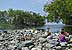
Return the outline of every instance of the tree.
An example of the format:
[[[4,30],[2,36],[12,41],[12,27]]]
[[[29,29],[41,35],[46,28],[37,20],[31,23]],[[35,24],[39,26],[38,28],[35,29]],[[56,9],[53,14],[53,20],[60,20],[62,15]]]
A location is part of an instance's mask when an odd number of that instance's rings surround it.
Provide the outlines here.
[[[65,24],[72,24],[71,20],[72,22],[72,0],[54,0],[50,3],[52,4],[47,4],[47,2],[44,6],[44,11],[49,13],[48,18],[50,16],[51,19],[54,15],[55,19],[59,16],[63,19]]]
[[[34,26],[42,26],[44,24],[43,20],[44,22],[44,17],[42,16],[38,13],[38,14],[34,12],[30,11],[31,12],[20,10],[15,10],[10,8],[8,11],[0,11],[0,16],[4,18],[6,16],[8,18],[10,18],[9,26],[10,25],[16,28],[23,28],[27,26],[29,27]],[[5,23],[6,23],[6,22],[5,21]]]

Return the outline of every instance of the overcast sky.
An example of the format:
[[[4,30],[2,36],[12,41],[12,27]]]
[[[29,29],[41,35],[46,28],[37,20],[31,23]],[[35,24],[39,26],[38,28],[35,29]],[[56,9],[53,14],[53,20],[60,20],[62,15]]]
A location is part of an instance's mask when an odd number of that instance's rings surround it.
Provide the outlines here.
[[[50,3],[52,1],[50,0],[0,0],[0,10],[8,10],[9,8],[18,9],[29,11],[31,11],[39,13],[42,15],[44,15],[45,14],[43,10],[43,7],[46,2]]]

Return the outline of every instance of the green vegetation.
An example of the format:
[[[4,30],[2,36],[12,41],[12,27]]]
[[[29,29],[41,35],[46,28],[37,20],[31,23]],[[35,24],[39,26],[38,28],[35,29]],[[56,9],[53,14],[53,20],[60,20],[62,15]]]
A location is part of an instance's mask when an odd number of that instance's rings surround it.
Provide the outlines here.
[[[0,11],[0,29],[1,27],[4,28],[13,28],[11,27],[16,28],[20,28],[31,27],[40,26],[44,25],[44,22],[45,16],[42,16],[38,13],[37,13],[30,11],[31,12],[21,10],[17,10],[9,9],[8,11],[4,10],[6,11]],[[56,21],[57,17],[61,17],[64,21],[64,23],[68,25],[72,25],[72,0],[53,0],[50,4],[46,3],[44,6],[44,11],[47,13],[49,13],[47,17],[49,21],[52,21],[50,22],[55,21]],[[72,30],[72,27],[68,29],[69,28],[66,28],[66,30],[70,30],[69,29]]]
[[[0,28],[5,29],[13,29],[13,26],[9,24],[5,23],[0,23]]]
[[[70,32],[72,32],[72,26],[67,26],[69,27],[65,27],[65,31]]]
[[[63,19],[65,24],[72,24],[71,20],[72,22],[72,0],[53,0],[50,4],[46,3],[44,6],[44,11],[49,13],[48,17],[49,19],[50,20],[54,20],[55,17],[55,20],[58,16],[62,18]]]
[[[64,21],[64,23],[68,25],[72,25],[72,0],[53,0],[50,4],[46,3],[44,6],[44,11],[48,13],[49,13],[47,18],[48,18],[49,21],[56,21],[57,17],[61,17]],[[68,27],[64,30],[71,31],[72,29],[72,27]],[[69,28],[69,29],[68,30],[68,28]]]
[[[18,29],[22,28],[21,29],[25,27],[32,27],[35,26],[33,27],[37,26],[41,26],[45,23],[43,22],[44,20],[44,16],[41,16],[38,12],[38,14],[34,12],[31,11],[29,12],[21,10],[16,10],[10,9],[7,11],[0,11],[0,27],[5,28],[12,28],[13,25],[13,28],[20,28]]]

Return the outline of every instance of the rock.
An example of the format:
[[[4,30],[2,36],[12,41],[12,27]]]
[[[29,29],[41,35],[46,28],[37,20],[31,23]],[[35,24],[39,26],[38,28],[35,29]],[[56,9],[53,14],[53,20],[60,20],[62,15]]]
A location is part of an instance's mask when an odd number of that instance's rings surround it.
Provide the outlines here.
[[[52,39],[53,37],[53,35],[50,35],[46,38],[48,39]]]
[[[26,47],[30,47],[28,46],[34,45],[32,41],[30,40],[31,41],[26,41],[24,42],[25,46]]]
[[[67,44],[68,48],[70,45],[72,48],[72,44]]]
[[[67,42],[61,42],[61,44],[60,42],[61,46],[66,46]]]
[[[49,43],[45,45],[49,48],[50,48],[54,46],[55,45],[53,45]]]
[[[36,47],[38,47],[40,49],[43,47],[41,45]]]
[[[60,42],[61,46],[57,45],[59,42],[57,41],[58,39],[58,34],[56,33],[49,36],[47,36],[47,32],[45,33],[41,31],[37,31],[37,29],[35,33],[31,33],[34,31],[30,29],[28,29],[27,32],[23,30],[18,30],[20,31],[16,30],[18,31],[14,30],[11,31],[10,29],[10,32],[9,30],[7,34],[3,33],[0,34],[0,48],[2,48],[2,50],[7,50],[7,49],[14,50],[20,50],[18,49],[25,50],[43,50],[41,49],[46,50],[54,50],[59,49],[64,47],[67,46],[68,48],[67,50],[70,49],[72,48],[70,48],[69,47],[71,47],[72,45],[71,43],[66,44],[68,43],[66,42]],[[28,37],[28,38],[29,40],[26,39],[24,42],[23,40],[22,42],[21,37],[26,37],[24,36]],[[70,42],[72,42],[71,34],[68,38],[70,39]],[[30,36],[32,38],[29,39]],[[34,36],[31,36],[32,35]],[[69,42],[69,41],[68,40],[68,42]],[[6,48],[6,47],[7,47],[8,48]],[[54,47],[55,47],[55,48],[54,49]],[[5,49],[3,49],[3,48],[4,48]],[[64,48],[64,49],[65,49],[66,48]]]
[[[28,47],[22,47],[22,49],[20,50],[29,50]]]
[[[11,43],[15,43],[15,41],[13,40],[11,41],[9,42]]]
[[[53,36],[53,39],[58,39],[58,36]]]
[[[61,49],[61,46],[57,46],[56,49]]]
[[[58,33],[54,33],[56,37],[57,36],[60,35]]]
[[[30,49],[34,47],[34,45],[32,45],[28,47],[30,48]]]
[[[37,29],[34,33],[38,33]]]
[[[43,35],[41,36],[46,38],[48,36],[44,34],[41,34]]]
[[[40,42],[45,42],[47,40],[44,38],[39,38]]]
[[[38,48],[37,48],[33,48],[30,50],[42,50]]]
[[[51,39],[54,41],[58,41],[58,38],[54,38],[56,39]]]
[[[0,36],[0,40],[3,40],[3,37]]]
[[[37,48],[33,48],[30,50],[37,50]]]
[[[72,38],[71,37],[70,42],[72,42]]]
[[[68,49],[68,50],[72,50],[72,49]]]
[[[69,38],[72,38],[72,35],[69,35]]]

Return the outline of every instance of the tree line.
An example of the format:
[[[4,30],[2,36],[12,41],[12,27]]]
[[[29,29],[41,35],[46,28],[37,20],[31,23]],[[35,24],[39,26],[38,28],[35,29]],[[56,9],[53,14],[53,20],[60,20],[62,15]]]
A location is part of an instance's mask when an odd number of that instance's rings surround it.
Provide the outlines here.
[[[42,26],[44,24],[44,18],[46,17],[42,16],[39,13],[36,13],[31,11],[29,12],[29,11],[24,11],[24,10],[14,10],[14,9],[11,9],[11,8],[8,10],[6,11],[5,9],[4,11],[0,11],[0,17],[2,21],[4,18],[8,18],[9,21],[7,21],[8,24],[13,25],[15,28],[24,28],[24,27]],[[9,18],[10,18],[10,21]],[[6,20],[7,20],[7,19]],[[2,23],[2,22],[1,22]],[[6,22],[5,23],[6,23]]]

